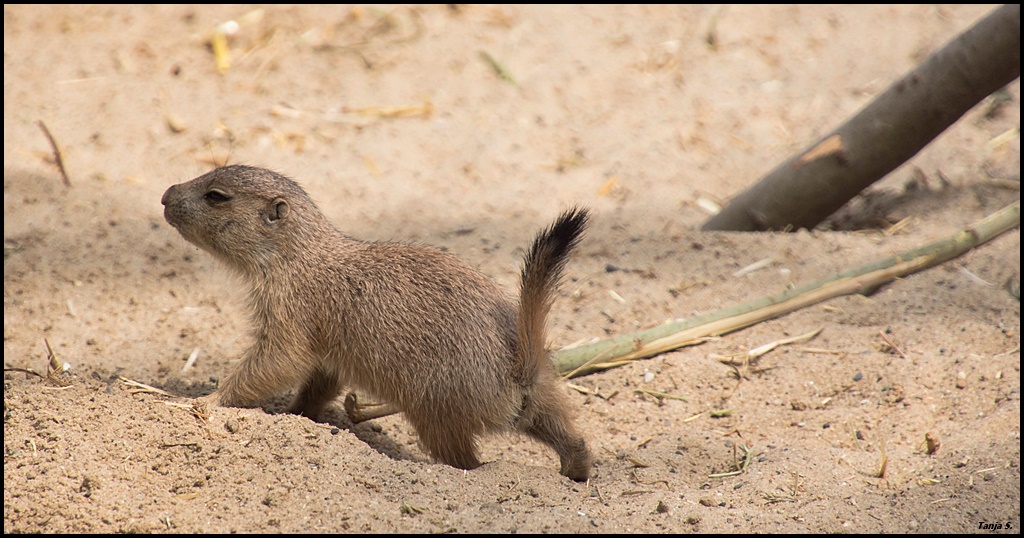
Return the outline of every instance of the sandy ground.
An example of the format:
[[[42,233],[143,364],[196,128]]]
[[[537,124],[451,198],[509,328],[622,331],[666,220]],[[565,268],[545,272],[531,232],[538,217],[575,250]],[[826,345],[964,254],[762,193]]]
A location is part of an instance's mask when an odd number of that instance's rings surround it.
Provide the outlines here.
[[[1016,230],[959,259],[895,282],[869,297],[843,297],[696,346],[572,381],[589,392],[568,389],[597,459],[593,480],[577,484],[558,475],[555,454],[520,435],[493,436],[481,441],[485,466],[468,473],[429,461],[401,416],[352,425],[338,405],[323,424],[280,413],[285,397],[263,409],[216,409],[207,423],[191,414],[187,398],[210,393],[247,343],[240,286],[210,256],[183,241],[162,218],[163,190],[228,161],[271,167],[299,179],[339,228],[359,238],[419,241],[447,248],[512,289],[525,245],[561,209],[578,202],[594,209],[594,224],[572,263],[550,320],[552,346],[626,333],[668,319],[711,312],[940,238],[1019,199],[1020,82],[975,109],[913,160],[873,188],[884,203],[857,217],[877,227],[784,234],[700,234],[706,200],[723,202],[867,103],[878,91],[990,10],[991,6],[759,7],[160,7],[4,7],[4,366],[46,370],[46,340],[74,376],[68,389],[10,370],[4,376],[4,532],[937,532],[1020,532],[1020,305],[1005,285],[1019,282],[1020,238]],[[774,350],[749,366],[733,368],[716,359],[819,329],[818,338]],[[212,29],[236,20],[227,72],[218,73],[209,43]],[[62,149],[70,186],[62,184],[41,120]],[[163,388],[178,398],[135,392],[121,377]],[[712,478],[747,459],[744,474]],[[737,277],[736,271],[767,258],[763,268]],[[686,399],[654,398],[638,389],[666,392]],[[907,219],[893,234],[877,228]],[[926,434],[939,442],[928,455]]]

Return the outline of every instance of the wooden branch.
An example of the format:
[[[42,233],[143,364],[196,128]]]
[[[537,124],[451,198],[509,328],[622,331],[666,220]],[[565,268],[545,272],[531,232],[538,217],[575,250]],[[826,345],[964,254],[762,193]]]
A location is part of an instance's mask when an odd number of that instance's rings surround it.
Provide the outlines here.
[[[846,123],[778,166],[749,189],[733,198],[722,210],[703,225],[704,231],[719,230],[746,231],[812,229],[864,189],[912,157],[981,100],[1020,76],[1020,4],[999,7],[892,85]]]
[[[51,146],[54,156],[54,160],[61,175],[62,180],[65,187],[71,187],[71,183],[65,167],[62,153],[59,146],[46,125],[42,120],[38,120],[37,124],[44,134]]]

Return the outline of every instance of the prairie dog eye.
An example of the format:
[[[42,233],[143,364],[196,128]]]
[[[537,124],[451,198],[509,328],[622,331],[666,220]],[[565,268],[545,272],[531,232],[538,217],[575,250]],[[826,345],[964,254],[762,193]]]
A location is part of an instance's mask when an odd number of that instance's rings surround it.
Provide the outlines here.
[[[222,191],[215,189],[211,189],[204,194],[204,198],[207,202],[214,203],[221,203],[226,202],[231,200],[230,196]]]

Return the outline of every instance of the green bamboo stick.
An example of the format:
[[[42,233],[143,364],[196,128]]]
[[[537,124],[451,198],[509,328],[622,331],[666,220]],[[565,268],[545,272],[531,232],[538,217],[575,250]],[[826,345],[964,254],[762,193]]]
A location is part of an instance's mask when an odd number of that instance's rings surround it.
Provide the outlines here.
[[[948,237],[894,256],[874,261],[857,268],[768,297],[760,298],[688,320],[671,322],[652,328],[554,352],[551,357],[558,371],[567,377],[577,377],[701,342],[708,338],[728,333],[835,297],[868,291],[893,280],[955,258],[1020,225],[1020,200]]]

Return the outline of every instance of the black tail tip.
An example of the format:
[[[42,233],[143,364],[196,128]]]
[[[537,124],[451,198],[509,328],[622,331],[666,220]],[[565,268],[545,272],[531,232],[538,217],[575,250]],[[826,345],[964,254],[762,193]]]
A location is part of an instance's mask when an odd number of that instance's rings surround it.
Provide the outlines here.
[[[578,206],[574,206],[562,212],[554,222],[537,236],[527,258],[526,267],[530,268],[539,262],[545,269],[552,267],[556,268],[565,263],[565,259],[568,254],[579,242],[589,220],[589,211],[585,208]]]
[[[553,224],[548,235],[554,238],[558,238],[567,243],[575,243],[589,223],[590,217],[590,212],[586,207],[578,206],[573,206],[562,212]]]

